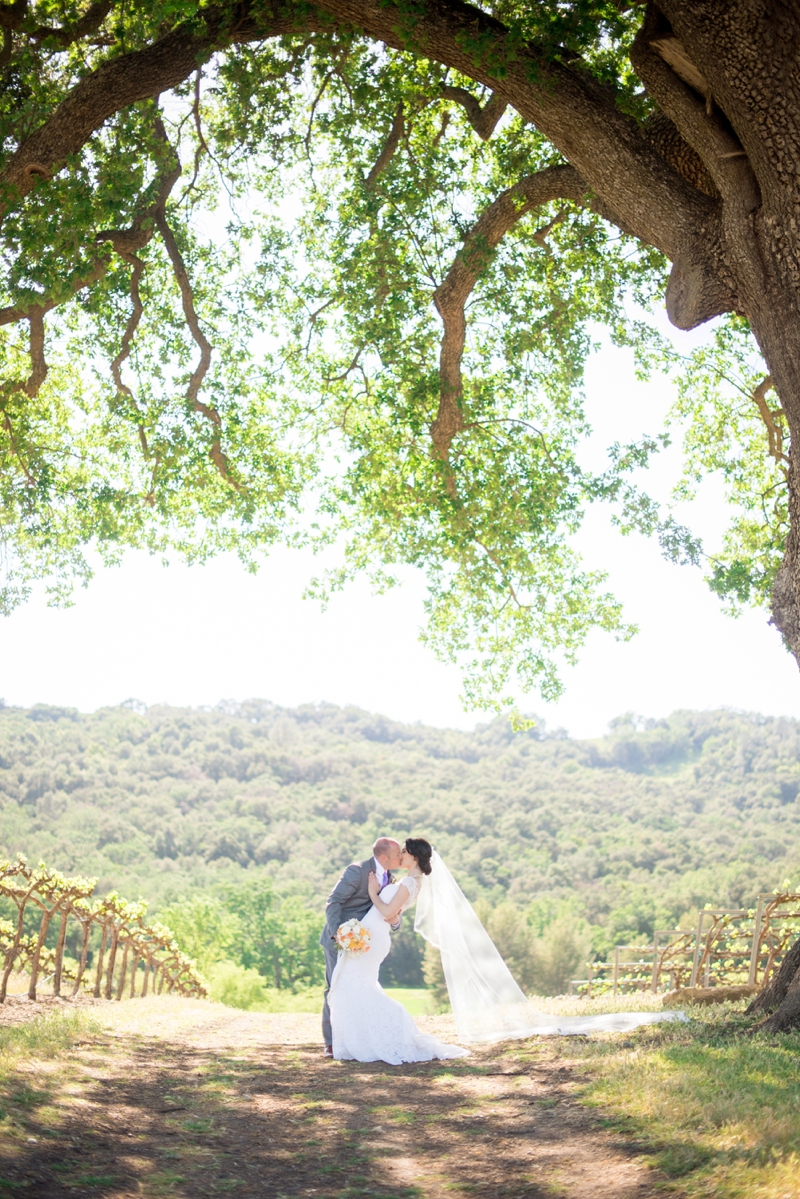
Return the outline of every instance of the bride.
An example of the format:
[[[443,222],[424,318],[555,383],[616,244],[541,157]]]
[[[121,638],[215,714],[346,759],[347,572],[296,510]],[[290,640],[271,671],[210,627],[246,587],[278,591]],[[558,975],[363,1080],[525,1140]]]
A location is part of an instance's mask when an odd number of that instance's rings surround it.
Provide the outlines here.
[[[400,867],[409,870],[406,877],[381,889],[374,874],[370,875],[369,892],[373,905],[360,923],[370,931],[371,938],[368,950],[359,954],[340,952],[328,996],[333,1032],[333,1058],[363,1061],[383,1061],[393,1064],[465,1057],[470,1051],[458,1046],[445,1044],[432,1036],[421,1033],[405,1008],[383,991],[378,980],[379,967],[391,948],[389,922],[395,922],[400,914],[415,903],[431,872],[432,847],[424,839],[408,838],[401,853]]]
[[[473,909],[438,853],[422,838],[408,838],[399,864],[408,870],[407,878],[381,888],[374,874],[370,876],[369,893],[373,904],[361,922],[372,934],[366,953],[339,953],[328,996],[333,1024],[333,1058],[363,1061],[382,1060],[391,1064],[468,1056],[468,1050],[421,1033],[403,1006],[386,995],[378,981],[378,969],[390,948],[389,922],[416,902],[415,930],[440,950],[446,983],[459,1039],[471,1043],[489,1043],[538,1035],[569,1035],[628,1030],[645,1024],[687,1018],[680,1012],[632,1012],[586,1017],[549,1016],[538,1012],[519,987]]]

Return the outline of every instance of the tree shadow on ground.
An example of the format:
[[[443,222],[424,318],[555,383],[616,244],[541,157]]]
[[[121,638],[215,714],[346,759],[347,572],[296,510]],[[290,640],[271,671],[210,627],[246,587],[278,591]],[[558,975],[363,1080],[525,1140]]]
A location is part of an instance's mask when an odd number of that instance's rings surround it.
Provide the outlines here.
[[[324,1061],[315,1048],[270,1046],[257,1050],[208,1051],[140,1036],[97,1037],[70,1060],[69,1072],[42,1078],[18,1075],[5,1101],[9,1115],[0,1152],[0,1195],[18,1193],[38,1199],[59,1199],[63,1196],[177,1196],[194,1199],[225,1194],[332,1199],[361,1195],[398,1199],[461,1193],[536,1199],[561,1195],[643,1196],[650,1191],[628,1176],[637,1147],[614,1146],[593,1117],[577,1104],[569,1070],[553,1068],[546,1080],[537,1076],[532,1061],[513,1062],[493,1049],[462,1061],[401,1066]],[[605,1184],[589,1192],[569,1184],[576,1171],[596,1177],[606,1152]]]

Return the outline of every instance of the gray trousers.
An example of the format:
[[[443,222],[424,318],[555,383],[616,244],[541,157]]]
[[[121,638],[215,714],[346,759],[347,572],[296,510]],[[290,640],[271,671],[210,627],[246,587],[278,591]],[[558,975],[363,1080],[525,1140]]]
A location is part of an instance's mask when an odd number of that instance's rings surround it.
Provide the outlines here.
[[[323,946],[326,968],[326,982],[322,1014],[322,1031],[325,1046],[331,1046],[333,1041],[330,1012],[328,998],[332,977],[338,958],[338,948],[332,940],[328,940]]]

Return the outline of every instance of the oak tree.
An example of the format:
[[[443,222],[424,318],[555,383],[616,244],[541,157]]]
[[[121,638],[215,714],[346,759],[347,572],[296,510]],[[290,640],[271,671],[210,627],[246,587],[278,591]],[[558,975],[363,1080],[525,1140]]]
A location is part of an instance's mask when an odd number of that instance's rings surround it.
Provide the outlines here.
[[[673,559],[700,561],[701,545],[634,482],[668,433],[613,447],[606,471],[588,471],[581,462],[583,365],[600,334],[632,348],[641,370],[672,369],[680,386],[674,417],[686,436],[685,496],[705,472],[722,472],[734,509],[724,545],[705,557],[711,587],[734,602],[767,602],[789,649],[800,658],[800,498],[795,430],[800,419],[798,69],[800,13],[780,0],[501,1],[479,8],[453,0],[198,1],[18,0],[0,4],[3,246],[0,369],[0,516],[6,571],[3,605],[13,606],[36,577],[46,577],[57,597],[90,568],[87,549],[114,561],[127,545],[179,550],[193,560],[229,548],[251,563],[277,539],[343,544],[343,567],[319,585],[329,590],[360,569],[388,587],[404,565],[424,570],[429,588],[427,638],[439,655],[463,662],[469,700],[492,701],[513,683],[558,694],[558,660],[572,657],[594,625],[628,636],[619,604],[569,544],[588,504],[607,500],[620,527],[654,533]],[[715,321],[711,335],[682,355],[658,331],[660,305],[683,331]]]

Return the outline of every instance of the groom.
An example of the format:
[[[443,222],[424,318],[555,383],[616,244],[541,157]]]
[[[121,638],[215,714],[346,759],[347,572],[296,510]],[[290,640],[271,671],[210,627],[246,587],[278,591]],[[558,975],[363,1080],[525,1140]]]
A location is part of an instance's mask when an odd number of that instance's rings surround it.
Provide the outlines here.
[[[374,871],[382,887],[393,881],[392,870],[399,868],[402,849],[396,840],[381,836],[373,845],[373,856],[359,863],[355,862],[348,865],[327,900],[325,926],[319,940],[324,950],[326,965],[326,983],[322,1016],[322,1028],[326,1057],[332,1057],[332,1034],[328,995],[338,955],[338,947],[335,939],[336,931],[342,923],[350,919],[362,920],[372,905],[368,889],[370,874]],[[400,925],[400,916],[391,927],[395,932]]]

